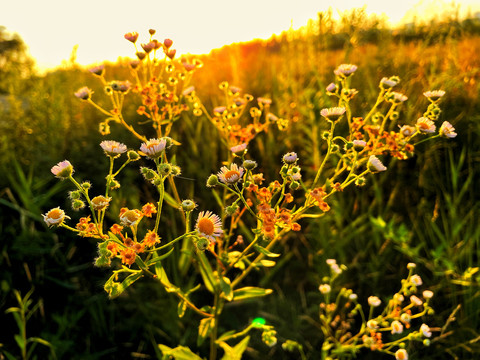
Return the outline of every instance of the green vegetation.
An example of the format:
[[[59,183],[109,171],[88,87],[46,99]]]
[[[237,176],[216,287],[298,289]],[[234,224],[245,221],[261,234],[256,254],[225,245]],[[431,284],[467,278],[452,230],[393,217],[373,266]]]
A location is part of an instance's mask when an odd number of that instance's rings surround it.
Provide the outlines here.
[[[237,304],[226,303],[219,333],[232,329],[249,331],[249,340],[228,345],[224,337],[219,354],[236,349],[250,359],[316,359],[321,358],[325,337],[318,305],[324,300],[318,288],[331,274],[325,259],[334,259],[348,268],[331,284],[354,289],[363,305],[371,294],[386,299],[400,289],[399,281],[408,277],[407,263],[417,263],[416,271],[435,294],[430,303],[436,313],[427,317],[434,335],[428,348],[415,344],[408,348],[410,359],[473,359],[479,356],[480,303],[478,262],[480,231],[476,223],[479,214],[480,103],[479,19],[464,20],[450,19],[429,24],[410,25],[393,33],[380,19],[368,17],[359,9],[334,22],[327,12],[298,32],[290,31],[269,40],[228,46],[200,58],[204,64],[191,81],[208,111],[224,103],[218,86],[223,80],[254,96],[272,99],[271,112],[291,122],[287,132],[272,127],[254,138],[249,145],[248,156],[258,162],[265,179],[275,179],[283,154],[294,150],[300,158],[303,178],[313,179],[321,163],[322,143],[317,135],[326,123],[319,110],[337,105],[325,90],[333,78],[333,71],[341,62],[359,66],[350,84],[360,91],[351,104],[353,113],[366,115],[377,96],[381,77],[400,76],[399,90],[410,98],[399,115],[402,121],[419,118],[428,104],[423,91],[437,89],[446,90],[439,121],[449,121],[459,134],[455,139],[417,144],[414,157],[404,161],[389,159],[387,172],[368,177],[366,187],[350,187],[329,197],[330,210],[322,219],[301,219],[302,231],[280,242],[276,267],[251,273],[247,285],[274,289],[274,294]],[[92,265],[98,249],[94,240],[73,235],[63,229],[49,230],[40,215],[59,205],[71,215],[70,202],[64,199],[70,185],[55,180],[49,168],[67,158],[75,167],[75,175],[94,184],[103,184],[109,158],[100,155],[99,142],[114,139],[138,150],[140,142],[112,122],[110,135],[104,137],[97,132],[105,116],[72,94],[86,84],[98,95],[99,105],[108,108],[102,84],[73,62],[43,76],[36,75],[19,36],[10,36],[3,28],[0,34],[0,64],[9,64],[0,68],[0,171],[5,175],[0,178],[0,319],[0,353],[18,358],[101,359],[158,357],[170,351],[186,356],[197,344],[198,316],[189,309],[179,321],[176,299],[153,279],[138,281],[114,301],[101,289],[111,274]],[[193,199],[205,209],[217,206],[211,190],[205,187],[206,178],[217,171],[226,154],[218,130],[204,117],[185,115],[172,126],[170,136],[183,144],[172,156],[183,172],[176,182],[181,199]],[[158,201],[158,194],[146,185],[135,166],[122,170],[121,202],[111,204],[118,214],[121,207],[141,208],[142,204]],[[140,133],[153,137],[157,135],[137,112],[138,96],[124,102],[123,113]],[[183,225],[177,209],[165,205],[162,239],[173,239],[180,235]],[[274,325],[279,344],[268,348],[251,321],[259,316],[267,320],[264,330],[270,337],[268,325]],[[109,78],[122,79],[129,77],[128,60],[104,66]],[[192,288],[195,279],[183,276],[189,270],[167,273],[173,283]],[[363,359],[393,358],[363,349],[357,357]],[[202,288],[193,295],[196,300],[210,299],[210,293]],[[165,260],[164,267],[181,261],[180,251]],[[208,352],[208,341],[199,348],[205,357]],[[28,324],[13,313],[29,317]]]

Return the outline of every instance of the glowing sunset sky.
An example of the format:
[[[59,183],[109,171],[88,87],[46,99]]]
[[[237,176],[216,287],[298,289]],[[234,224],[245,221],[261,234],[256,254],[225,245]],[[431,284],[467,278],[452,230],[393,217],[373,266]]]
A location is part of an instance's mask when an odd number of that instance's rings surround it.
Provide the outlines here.
[[[393,24],[399,22],[415,5],[422,12],[431,14],[434,9],[438,10],[451,2],[444,0],[422,0],[419,6],[419,0],[388,1],[384,0],[365,1],[361,0],[341,0],[334,2],[322,0],[204,0],[173,0],[169,1],[161,0],[83,0],[79,1],[63,0],[9,0],[2,4],[2,19],[0,23],[9,31],[18,33],[29,47],[31,53],[41,68],[57,66],[64,60],[68,59],[74,46],[78,44],[77,61],[81,64],[91,64],[105,60],[115,61],[120,56],[133,56],[131,44],[122,37],[127,32],[136,31],[143,35],[151,28],[156,29],[158,39],[170,38],[174,40],[174,45],[180,53],[200,54],[233,42],[246,41],[256,38],[268,38],[273,34],[279,34],[290,27],[297,28],[307,24],[308,19],[315,18],[318,12],[327,10],[331,5],[335,13],[366,5],[367,13],[385,14]],[[480,11],[480,4],[478,0],[458,1],[463,11]]]

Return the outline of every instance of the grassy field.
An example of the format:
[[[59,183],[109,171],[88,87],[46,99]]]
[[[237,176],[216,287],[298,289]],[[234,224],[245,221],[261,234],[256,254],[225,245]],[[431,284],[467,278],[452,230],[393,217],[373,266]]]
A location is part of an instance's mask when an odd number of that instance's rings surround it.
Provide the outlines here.
[[[349,80],[351,88],[358,90],[350,105],[354,117],[365,117],[378,97],[380,79],[397,75],[401,80],[395,89],[409,97],[399,112],[398,124],[414,124],[428,106],[424,91],[439,89],[445,90],[438,122],[448,121],[455,127],[458,137],[416,144],[414,155],[405,160],[382,157],[388,171],[366,177],[366,186],[351,186],[327,198],[331,209],[319,218],[298,220],[302,230],[288,233],[269,250],[281,254],[274,267],[257,268],[244,281],[244,285],[273,289],[273,294],[241,302],[226,303],[218,331],[241,330],[259,316],[275,327],[278,344],[267,347],[260,331],[253,331],[243,357],[247,359],[300,359],[300,351],[286,352],[281,346],[288,338],[301,344],[306,359],[326,358],[324,347],[328,340],[318,311],[325,300],[318,288],[331,273],[326,258],[347,266],[332,286],[332,293],[344,287],[354,290],[363,306],[373,294],[385,302],[402,287],[401,280],[408,276],[407,263],[415,263],[424,285],[435,293],[430,303],[435,311],[417,320],[429,324],[433,333],[428,348],[417,341],[407,347],[410,359],[476,359],[479,355],[480,304],[478,262],[480,231],[476,223],[479,214],[480,96],[480,40],[475,23],[440,23],[395,32],[355,11],[335,25],[326,15],[299,32],[290,31],[269,40],[227,46],[199,58],[204,66],[196,70],[191,82],[202,103],[203,115],[194,116],[195,101],[185,101],[189,108],[174,121],[169,136],[182,144],[170,151],[171,161],[181,167],[181,174],[175,181],[180,199],[194,199],[200,211],[209,209],[222,215],[222,191],[204,186],[209,176],[232,161],[227,139],[205,114],[226,103],[220,84],[225,81],[249,95],[271,99],[270,111],[289,125],[285,130],[275,124],[261,131],[248,144],[248,158],[256,161],[265,179],[277,179],[283,154],[297,152],[303,179],[314,179],[328,150],[322,135],[329,127],[320,110],[337,106],[336,98],[328,95],[325,89],[335,78],[333,71],[341,64],[355,64],[358,68]],[[102,136],[97,129],[106,116],[73,94],[84,85],[92,89],[98,105],[108,108],[108,98],[100,81],[73,61],[43,76],[14,69],[0,101],[0,171],[0,219],[1,311],[0,350],[17,358],[99,359],[162,358],[156,344],[188,346],[205,359],[209,352],[208,341],[197,347],[198,315],[190,310],[179,320],[177,299],[154,279],[139,280],[119,297],[111,300],[103,288],[112,271],[92,266],[97,254],[96,239],[76,236],[65,229],[49,229],[41,216],[58,205],[76,222],[83,214],[74,212],[67,197],[72,185],[54,178],[49,168],[67,158],[74,166],[79,181],[90,180],[94,189],[102,187],[109,164],[98,145],[103,140],[115,139],[138,151],[141,141],[112,121],[110,135]],[[121,174],[121,186],[110,206],[115,217],[122,207],[139,208],[145,203],[158,201],[158,194],[143,179],[136,166],[129,166]],[[164,207],[159,230],[163,241],[181,236],[185,224],[176,207],[171,183],[166,185],[171,198]],[[177,267],[184,253],[178,247],[163,263],[169,278],[183,288],[192,288],[202,277],[191,268]],[[137,110],[141,97],[131,92],[123,104],[123,117],[148,139],[159,135]],[[108,80],[123,80],[130,77],[129,60],[104,66]],[[388,359],[394,356],[363,347],[356,357],[362,359]],[[204,285],[193,298],[200,303],[212,300]],[[26,313],[6,310],[19,306],[18,301],[25,304]],[[24,329],[27,337],[35,337],[25,354]],[[239,226],[247,242],[249,232]],[[148,159],[141,159],[142,166],[149,166]],[[254,226],[247,221],[242,226]]]

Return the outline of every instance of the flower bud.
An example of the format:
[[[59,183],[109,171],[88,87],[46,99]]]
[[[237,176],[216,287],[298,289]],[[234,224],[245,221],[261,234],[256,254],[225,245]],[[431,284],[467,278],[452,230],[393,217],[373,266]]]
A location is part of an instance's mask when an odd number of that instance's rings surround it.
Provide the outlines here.
[[[242,165],[245,169],[250,170],[252,170],[257,167],[257,165],[256,161],[250,160],[245,160]]]
[[[85,206],[85,202],[79,199],[73,199],[72,202],[72,208],[75,212],[76,211],[83,209]]]
[[[239,207],[235,204],[230,205],[232,206],[227,206],[225,209],[225,213],[229,216],[230,216],[234,215],[237,211]]]
[[[135,151],[133,150],[131,150],[127,152],[127,156],[130,161],[136,161],[140,159],[140,155]]]
[[[218,176],[214,174],[211,174],[207,181],[207,187],[213,187],[219,184]]]
[[[188,200],[183,200],[181,204],[181,207],[183,211],[188,212],[194,210],[197,205],[196,204],[193,200],[186,199]]]
[[[88,191],[91,187],[91,183],[87,181],[86,181],[82,183],[81,182],[81,186],[84,190]]]
[[[290,189],[295,190],[299,188],[300,186],[299,182],[296,181],[292,181],[289,186]]]
[[[82,195],[80,190],[76,190],[74,191],[70,191],[69,194],[70,199],[74,200],[79,199],[81,198],[81,194]]]
[[[171,165],[167,163],[163,164],[160,164],[159,169],[159,171],[160,175],[164,176],[164,177],[169,175],[171,172]]]
[[[209,242],[209,240],[203,237],[200,237],[195,243],[196,248],[200,251],[204,251],[208,248]]]
[[[181,174],[181,169],[180,167],[175,165],[171,165],[171,175],[173,176],[177,176]]]

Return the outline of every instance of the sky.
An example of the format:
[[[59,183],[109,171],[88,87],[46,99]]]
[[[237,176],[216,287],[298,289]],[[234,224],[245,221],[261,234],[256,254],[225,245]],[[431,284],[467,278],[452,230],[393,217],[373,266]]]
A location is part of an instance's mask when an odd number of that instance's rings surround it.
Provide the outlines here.
[[[334,2],[322,0],[157,0],[5,0],[2,5],[0,25],[5,26],[8,31],[18,33],[27,45],[40,70],[61,65],[62,61],[68,60],[74,46],[78,44],[77,55],[77,62],[83,65],[97,64],[105,60],[114,62],[119,57],[133,57],[133,45],[123,38],[124,33],[135,31],[141,34],[139,41],[147,42],[148,29],[155,29],[157,40],[171,38],[178,53],[201,54],[230,43],[252,40],[256,38],[267,39],[273,34],[279,34],[291,27],[295,29],[307,24],[308,19],[315,18],[317,13],[332,7],[334,14],[353,8],[366,7],[367,13],[385,14],[393,25],[399,22],[415,7],[421,13],[431,14],[452,1],[442,0],[375,0],[371,1],[359,0],[338,0]],[[456,2],[465,10],[480,11],[480,0],[464,0]]]

